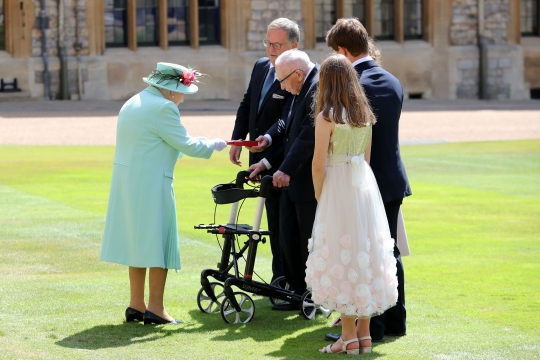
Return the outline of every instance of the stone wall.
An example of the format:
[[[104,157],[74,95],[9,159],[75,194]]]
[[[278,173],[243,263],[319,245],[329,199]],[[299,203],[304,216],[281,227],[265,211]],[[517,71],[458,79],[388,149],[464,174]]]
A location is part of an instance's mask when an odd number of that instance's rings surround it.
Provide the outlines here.
[[[484,39],[487,44],[494,44],[499,45],[507,43],[507,29],[510,18],[510,0],[485,0],[485,6],[484,15],[485,19],[484,26]]]
[[[63,0],[64,4],[64,44],[67,60],[68,91],[71,97],[78,95],[78,90],[79,72],[77,68],[77,50],[76,45],[80,45],[80,55],[88,55],[89,49],[88,31],[86,17],[86,4],[87,0]],[[45,0],[46,14],[49,20],[49,25],[45,32],[47,44],[47,54],[51,60],[59,56],[59,16],[58,0]],[[49,67],[51,96],[57,99],[60,95],[60,69],[56,62],[52,62]],[[32,31],[32,56],[37,58],[42,57],[42,30],[35,28]],[[35,84],[43,84],[43,69],[35,69]],[[34,0],[35,11],[34,12],[36,18],[41,16],[41,0]],[[88,77],[87,70],[82,68],[81,73],[81,81],[87,81]]]
[[[88,32],[86,17],[86,4],[87,0],[64,0],[64,44],[68,56],[76,55],[75,45],[78,41],[81,45],[81,54],[88,54]],[[49,20],[49,27],[45,30],[47,42],[47,54],[50,56],[58,56],[58,40],[59,36],[58,9],[58,1],[52,0],[46,0],[46,13]],[[41,41],[41,30],[34,28],[32,32],[32,57],[38,57],[42,56]],[[41,4],[40,0],[34,0],[35,12],[35,18],[40,17],[41,13]]]
[[[457,61],[457,93],[455,97],[465,99],[473,99],[479,97],[479,63],[478,56],[474,56],[474,49],[473,52],[473,57],[462,58]]]
[[[251,3],[251,17],[248,23],[247,46],[248,50],[265,50],[262,42],[266,37],[267,27],[272,20],[281,17],[285,17],[298,23],[303,33],[302,10],[302,5],[300,0],[290,1],[292,0],[253,0]],[[304,48],[304,36],[301,34],[299,48]]]
[[[507,80],[508,76],[507,74],[510,70],[512,63],[510,56],[497,57],[493,56],[488,59],[487,82],[487,97],[490,99],[496,99],[501,100],[510,98],[510,84]]]
[[[486,48],[485,77],[485,96],[489,99],[496,99],[500,100],[514,98],[516,92],[521,93],[521,89],[512,89],[512,84],[516,82],[509,74],[513,72],[512,68],[520,68],[519,59],[512,54],[501,51],[507,43],[507,30],[510,19],[510,0],[484,0],[484,30],[482,40]],[[462,51],[456,60],[456,98],[478,98],[480,94],[480,50],[473,47],[478,44],[478,0],[453,0],[453,16],[450,32],[451,44],[455,46],[467,45],[472,47],[466,51]],[[512,48],[507,51],[515,52]]]
[[[477,22],[478,5],[477,0],[453,0],[452,8],[453,12],[452,21],[450,29],[450,41],[451,45],[477,45],[477,36],[478,20]]]

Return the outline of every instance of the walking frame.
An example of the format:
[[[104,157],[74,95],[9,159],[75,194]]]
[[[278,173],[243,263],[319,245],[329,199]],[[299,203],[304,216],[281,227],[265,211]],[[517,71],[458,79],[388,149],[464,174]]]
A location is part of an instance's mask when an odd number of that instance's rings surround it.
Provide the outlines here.
[[[272,185],[272,176],[263,176],[259,186],[252,189],[244,189],[244,184],[248,182],[249,171],[240,171],[237,175],[235,183],[215,185],[212,189],[212,196],[216,204],[232,204],[231,210],[227,224],[196,225],[194,229],[204,229],[211,234],[222,235],[224,241],[222,249],[221,260],[217,265],[217,269],[204,269],[201,274],[201,288],[197,296],[198,307],[203,313],[214,314],[220,313],[224,321],[231,324],[248,323],[253,319],[255,312],[255,305],[252,299],[247,293],[269,297],[271,304],[286,302],[297,304],[300,312],[306,319],[311,320],[318,314],[328,317],[331,312],[313,303],[311,299],[311,291],[307,291],[303,294],[296,294],[290,290],[285,277],[279,277],[270,283],[254,281],[253,276],[257,249],[260,242],[265,243],[266,237],[272,232],[260,228],[266,198]],[[253,226],[237,223],[240,202],[248,198],[258,198]],[[247,255],[244,273],[240,276],[238,260],[243,257],[247,250]],[[237,248],[237,236],[247,235],[248,239],[239,251]],[[233,291],[233,286],[242,291]],[[218,281],[210,281],[209,276]]]

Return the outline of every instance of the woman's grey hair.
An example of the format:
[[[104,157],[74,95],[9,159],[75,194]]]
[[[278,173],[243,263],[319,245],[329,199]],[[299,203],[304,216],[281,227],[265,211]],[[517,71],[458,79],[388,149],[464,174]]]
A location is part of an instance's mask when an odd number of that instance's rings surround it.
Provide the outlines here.
[[[293,49],[284,52],[276,59],[275,66],[289,66],[294,67],[301,70],[306,74],[309,69],[311,62],[308,55],[304,52],[299,50]]]
[[[287,39],[289,43],[299,42],[300,38],[300,30],[298,24],[294,21],[287,18],[279,18],[272,21],[268,26],[267,30],[275,29],[279,29],[287,31]]]

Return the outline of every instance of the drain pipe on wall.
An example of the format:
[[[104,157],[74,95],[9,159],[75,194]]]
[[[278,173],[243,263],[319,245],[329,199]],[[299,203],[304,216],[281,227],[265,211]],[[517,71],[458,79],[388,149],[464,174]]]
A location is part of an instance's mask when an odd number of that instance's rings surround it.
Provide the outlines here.
[[[51,100],[50,89],[50,82],[49,63],[47,51],[47,45],[46,30],[48,27],[48,19],[46,15],[46,0],[40,0],[40,6],[41,8],[39,22],[39,27],[41,31],[41,46],[43,61],[44,70],[43,70],[44,96],[46,100]]]
[[[79,8],[80,2],[75,0],[75,18],[76,24],[75,28],[76,34],[76,42],[74,43],[74,47],[76,51],[77,61],[77,65],[78,87],[78,101],[82,100],[83,86],[82,82],[81,65],[81,59],[80,52],[82,48],[82,45],[79,38]]]
[[[484,8],[484,0],[478,0],[478,41],[477,40],[479,51],[479,99],[488,99],[487,82],[488,64],[487,47],[485,42],[484,33]]]
[[[58,5],[58,53],[60,61],[60,99],[65,100],[69,100],[70,98],[69,94],[68,79],[68,71],[67,66],[68,64],[65,46],[64,35],[64,0],[59,0]]]

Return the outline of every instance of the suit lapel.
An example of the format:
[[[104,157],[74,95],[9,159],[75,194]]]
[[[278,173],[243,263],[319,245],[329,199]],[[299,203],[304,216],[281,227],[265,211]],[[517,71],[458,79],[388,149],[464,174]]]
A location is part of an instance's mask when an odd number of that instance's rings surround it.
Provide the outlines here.
[[[266,65],[262,68],[261,75],[256,78],[260,81],[259,82],[256,87],[255,100],[255,104],[258,106],[260,99],[261,92],[267,75],[269,71],[270,65],[270,61],[268,61]]]
[[[293,121],[291,120],[293,119],[299,104],[305,97],[307,93],[311,87],[313,79],[318,73],[319,68],[317,63],[302,86],[300,94],[296,96],[295,102],[291,105],[292,109],[287,120],[286,132],[288,131]]]
[[[261,104],[259,111],[260,112],[264,106],[266,102],[272,95],[275,91],[279,89],[280,85],[278,81],[276,80],[275,79],[273,83],[271,86],[268,90],[262,103]],[[262,85],[261,85],[261,89],[259,92],[259,97],[260,99],[260,94],[262,90]],[[265,73],[268,74],[268,71]],[[264,84],[264,80],[263,82],[262,84]],[[266,80],[266,75],[265,78]]]

